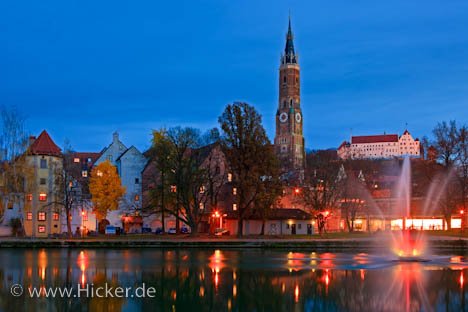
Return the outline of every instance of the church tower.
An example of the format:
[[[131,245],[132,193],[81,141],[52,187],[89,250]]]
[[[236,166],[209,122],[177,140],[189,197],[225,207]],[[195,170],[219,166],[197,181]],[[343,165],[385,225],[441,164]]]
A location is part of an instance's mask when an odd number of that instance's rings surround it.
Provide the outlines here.
[[[278,107],[276,115],[276,125],[275,146],[276,152],[281,162],[284,172],[291,176],[301,179],[303,175],[305,164],[305,153],[303,131],[303,117],[301,109],[300,96],[300,69],[297,56],[294,49],[293,38],[291,27],[291,21],[289,18],[289,24],[284,52],[281,57],[279,72],[279,96]]]

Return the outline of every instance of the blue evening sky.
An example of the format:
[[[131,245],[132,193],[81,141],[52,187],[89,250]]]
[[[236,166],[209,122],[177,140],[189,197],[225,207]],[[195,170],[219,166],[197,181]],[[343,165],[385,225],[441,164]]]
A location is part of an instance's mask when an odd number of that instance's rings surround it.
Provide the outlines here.
[[[110,143],[114,130],[119,131],[124,144],[144,149],[149,146],[151,129],[181,125],[207,129],[217,125],[217,119],[226,104],[238,100],[253,104],[263,116],[263,122],[271,140],[274,135],[278,90],[278,76],[279,58],[284,46],[289,10],[291,11],[296,50],[300,55],[302,95],[306,143],[308,149],[336,147],[351,134],[402,133],[407,122],[410,131],[417,137],[427,136],[438,121],[454,119],[461,123],[468,122],[468,0],[384,1],[369,0],[275,1],[232,0],[194,1],[28,1],[16,0],[0,2],[0,105],[15,105],[28,116],[28,129],[35,134],[46,128],[60,146],[68,138],[75,149],[83,151],[98,151]]]

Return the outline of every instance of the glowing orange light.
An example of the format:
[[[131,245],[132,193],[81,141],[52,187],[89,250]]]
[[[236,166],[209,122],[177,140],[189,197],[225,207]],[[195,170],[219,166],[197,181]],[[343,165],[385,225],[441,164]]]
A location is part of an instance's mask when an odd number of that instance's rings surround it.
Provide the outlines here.
[[[327,217],[330,213],[328,210],[324,212],[324,216]]]
[[[361,280],[364,280],[365,278],[365,271],[362,269],[360,269],[360,274]]]
[[[464,214],[464,210],[460,210],[460,214],[463,215]]]
[[[295,302],[297,303],[299,300],[299,295],[300,293],[298,284],[297,286],[296,284],[294,293],[295,297]]]
[[[464,278],[463,271],[461,271],[459,281],[461,289],[462,287],[463,289],[464,282]]]
[[[300,193],[300,189],[299,188],[295,188],[294,192],[296,193],[294,194],[299,194]]]

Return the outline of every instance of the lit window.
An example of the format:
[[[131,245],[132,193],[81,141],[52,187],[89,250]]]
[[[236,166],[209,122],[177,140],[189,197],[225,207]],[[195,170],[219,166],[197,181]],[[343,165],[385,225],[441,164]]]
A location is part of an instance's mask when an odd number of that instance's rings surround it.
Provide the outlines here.
[[[38,228],[38,232],[41,233],[45,233],[46,229],[47,228],[43,225],[39,225]]]
[[[31,194],[27,194],[27,201],[31,202],[33,197],[33,195]]]
[[[53,219],[54,221],[58,221],[59,219],[59,214],[57,213],[53,213]]]
[[[177,186],[175,185],[171,185],[170,191],[173,193],[176,193],[177,191]]]
[[[135,195],[134,200],[136,202],[140,201],[139,200],[139,195],[137,195],[139,194]]]
[[[237,204],[233,204],[233,205],[232,208],[233,206],[233,211],[237,211]]]
[[[205,186],[201,186],[199,190],[200,195],[201,194],[204,194],[205,192]]]
[[[46,183],[46,179],[44,178],[40,178],[40,183],[41,185],[45,185]]]
[[[38,212],[38,221],[46,221],[46,213],[44,212]]]
[[[92,162],[92,159],[90,158],[88,158],[88,162]]]
[[[79,163],[80,161],[80,159],[78,158],[74,158],[74,163]]]
[[[28,220],[32,220],[32,212],[28,212],[26,216],[27,221]]]
[[[42,169],[46,169],[47,167],[47,160],[45,159],[40,159],[40,168]]]
[[[232,190],[233,195],[237,195],[237,188],[234,187]]]
[[[39,201],[46,201],[47,199],[47,194],[43,193],[40,193],[39,196]]]
[[[228,182],[232,182],[232,174],[230,173],[229,172],[227,176]]]
[[[202,210],[204,209],[204,203],[199,203],[199,209]]]
[[[87,170],[83,170],[82,173],[82,177],[87,177],[88,175],[88,174]]]

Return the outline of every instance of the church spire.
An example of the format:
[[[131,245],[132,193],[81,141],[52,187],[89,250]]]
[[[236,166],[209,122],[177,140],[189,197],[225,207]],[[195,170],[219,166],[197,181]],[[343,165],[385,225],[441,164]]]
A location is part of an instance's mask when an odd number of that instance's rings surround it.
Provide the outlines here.
[[[297,58],[295,53],[293,39],[293,35],[291,25],[291,19],[289,15],[289,20],[288,31],[286,37],[286,43],[285,47],[284,54],[282,57],[282,64],[296,64],[297,62]]]

